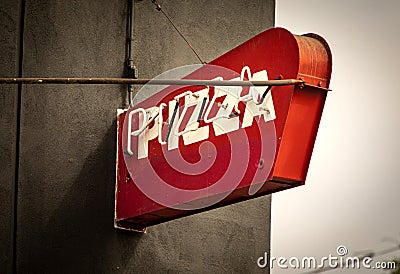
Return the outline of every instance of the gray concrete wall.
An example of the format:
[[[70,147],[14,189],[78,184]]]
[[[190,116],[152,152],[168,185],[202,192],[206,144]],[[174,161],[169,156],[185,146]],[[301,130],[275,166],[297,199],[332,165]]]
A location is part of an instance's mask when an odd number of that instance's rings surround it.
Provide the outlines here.
[[[116,109],[127,106],[126,86],[22,85],[19,92],[18,86],[1,85],[0,90],[0,191],[0,272],[10,273],[14,270],[19,273],[246,273],[268,272],[257,268],[256,259],[269,249],[270,221],[270,197],[264,197],[151,227],[146,234],[117,231],[113,227],[116,125]],[[11,77],[21,75],[25,77],[120,77],[125,75],[127,1],[50,1],[8,0],[0,2],[0,77]],[[274,25],[274,0],[235,1],[184,1],[170,0],[159,2],[205,60],[209,61],[264,30]],[[164,71],[182,65],[198,63],[197,59],[161,13],[149,1],[135,1],[135,25],[134,58],[140,77],[151,78]],[[23,48],[19,49],[21,29],[23,32]],[[20,56],[22,56],[22,70],[18,71]]]
[[[16,155],[18,130],[17,121],[19,90],[18,86],[0,85],[0,272],[12,272],[13,256],[14,220],[14,208],[16,163],[17,159]],[[0,1],[0,77],[14,77],[19,75],[19,64],[20,58],[19,54],[20,36],[20,5],[19,1],[10,0]]]

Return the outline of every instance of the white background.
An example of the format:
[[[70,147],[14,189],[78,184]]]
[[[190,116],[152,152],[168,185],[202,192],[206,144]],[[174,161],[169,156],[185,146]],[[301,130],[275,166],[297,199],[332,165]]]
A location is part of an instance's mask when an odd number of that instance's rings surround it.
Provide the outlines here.
[[[336,256],[336,246],[345,245],[351,255],[364,250],[378,251],[396,245],[395,241],[381,241],[385,237],[391,237],[400,240],[400,79],[400,1],[372,1],[360,0],[338,1],[316,0],[277,0],[276,15],[276,26],[285,27],[296,35],[311,32],[319,34],[327,40],[333,52],[333,71],[331,85],[321,122],[305,186],[273,194],[272,215],[271,251],[273,257],[312,256],[319,258],[331,254]],[[332,270],[326,273],[389,273],[381,270],[363,270],[358,271],[354,270]],[[400,251],[374,258],[375,262],[400,256]],[[302,273],[308,270],[283,270],[275,267],[271,273]]]

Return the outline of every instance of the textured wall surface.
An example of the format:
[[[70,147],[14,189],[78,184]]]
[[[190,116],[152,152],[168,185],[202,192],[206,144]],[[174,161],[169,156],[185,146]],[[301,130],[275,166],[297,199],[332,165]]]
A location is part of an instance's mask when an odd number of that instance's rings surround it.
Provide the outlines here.
[[[173,221],[149,228],[146,234],[124,232],[113,229],[115,169],[116,109],[126,107],[127,103],[126,87],[114,85],[22,85],[20,101],[18,104],[18,87],[1,85],[0,90],[0,137],[1,159],[0,272],[11,272],[14,264],[18,273],[205,273],[268,273],[257,268],[256,259],[269,249],[270,197],[264,197]],[[19,57],[23,53],[21,75],[25,77],[120,77],[126,75],[124,64],[126,57],[127,1],[53,1],[45,0],[20,2],[7,0],[0,3],[0,56],[1,60],[0,77],[18,76]],[[211,60],[273,25],[274,0],[236,1],[185,1],[172,0],[159,2],[206,62]],[[161,13],[157,11],[150,1],[135,1],[134,61],[142,78],[153,77],[166,70],[182,65],[198,63],[197,59]],[[20,25],[23,17],[23,49],[19,49]],[[16,236],[15,252],[13,248],[14,232]],[[21,12],[20,6],[25,6],[25,12]],[[16,194],[17,199],[14,207],[13,198]],[[16,215],[16,226],[12,225]],[[17,147],[19,131],[20,141]]]
[[[17,126],[18,98],[19,86],[0,85],[0,272],[11,272],[12,268],[13,249],[14,197],[16,165]],[[18,76],[19,71],[20,18],[20,6],[19,1],[11,0],[0,1],[0,77],[13,77]]]

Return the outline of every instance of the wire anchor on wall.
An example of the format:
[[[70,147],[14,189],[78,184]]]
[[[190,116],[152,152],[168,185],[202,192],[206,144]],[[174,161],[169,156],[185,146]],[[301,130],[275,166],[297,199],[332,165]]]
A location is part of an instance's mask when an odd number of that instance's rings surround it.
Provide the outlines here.
[[[127,60],[126,62],[127,70],[129,74],[129,78],[137,79],[138,77],[137,69],[134,63],[133,58],[133,50],[134,28],[134,0],[129,0],[128,6],[127,31]],[[132,84],[128,84],[128,91],[129,105],[132,106],[133,97],[133,93],[134,89]]]
[[[198,59],[202,64],[206,64],[206,62],[200,57],[198,53],[191,44],[173,22],[169,15],[161,8],[161,6],[157,0],[152,0],[151,2],[155,5],[157,10],[161,12],[167,19],[178,33],[184,40],[189,47],[191,49]]]

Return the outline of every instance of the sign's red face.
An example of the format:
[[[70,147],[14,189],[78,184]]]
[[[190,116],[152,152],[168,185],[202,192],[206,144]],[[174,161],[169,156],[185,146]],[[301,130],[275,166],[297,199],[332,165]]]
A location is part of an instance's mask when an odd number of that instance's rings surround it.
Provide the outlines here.
[[[124,161],[134,184],[150,199],[163,206],[177,209],[192,210],[210,206],[220,201],[239,187],[249,187],[248,191],[251,196],[260,189],[270,173],[275,158],[276,141],[274,121],[275,117],[274,103],[268,87],[201,87],[187,86],[183,87],[173,86],[165,87],[146,85],[138,92],[145,97],[147,93],[156,93],[127,111],[122,133],[122,147],[124,151]],[[264,70],[252,72],[249,66],[243,67],[240,74],[228,69],[213,65],[191,66],[172,70],[156,78],[179,78],[184,74],[186,79],[211,80],[268,80],[268,72]]]
[[[286,30],[279,28],[265,31],[206,65],[191,66],[175,69],[162,74],[154,79],[237,80],[301,79],[307,83],[301,86],[250,87],[228,86],[163,86],[145,85],[135,97],[135,106],[119,115],[118,128],[118,152],[115,223],[118,228],[138,229],[182,216],[271,193],[303,184],[305,180],[330,78],[331,68],[331,57],[329,48],[323,39],[315,35],[295,36]]]

